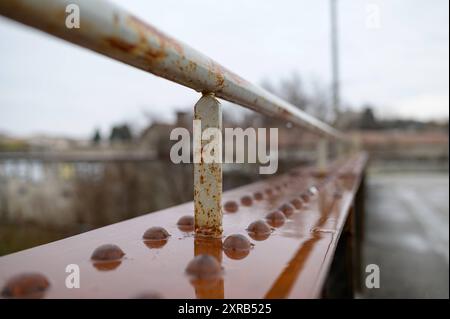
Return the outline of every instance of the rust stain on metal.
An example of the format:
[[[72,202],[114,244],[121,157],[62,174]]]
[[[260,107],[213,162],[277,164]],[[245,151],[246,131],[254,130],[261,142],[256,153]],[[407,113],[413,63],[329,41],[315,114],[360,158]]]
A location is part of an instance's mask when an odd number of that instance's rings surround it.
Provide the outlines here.
[[[222,166],[220,162],[215,162],[203,157],[209,155],[204,153],[204,148],[207,143],[211,146],[209,141],[200,140],[200,143],[194,151],[194,157],[196,160],[194,164],[194,201],[195,223],[195,232],[197,236],[214,237],[220,237],[222,233]],[[205,94],[196,104],[194,110],[194,118],[200,121],[200,129],[202,133],[205,129],[213,128],[221,130],[222,122],[221,106],[213,94]],[[214,147],[221,149],[221,140],[214,140],[216,144]]]
[[[156,37],[160,43],[161,49],[169,47],[174,49],[178,54],[182,56],[184,55],[184,51],[182,47],[179,42],[160,31],[156,28],[146,23],[137,17],[130,15],[127,20],[128,24],[129,22],[130,27],[134,28],[141,34],[142,38],[146,38],[149,35]]]
[[[105,40],[111,47],[119,50],[125,52],[131,52],[137,48],[138,46],[138,44],[130,43],[125,41],[118,38],[111,37],[107,37]]]

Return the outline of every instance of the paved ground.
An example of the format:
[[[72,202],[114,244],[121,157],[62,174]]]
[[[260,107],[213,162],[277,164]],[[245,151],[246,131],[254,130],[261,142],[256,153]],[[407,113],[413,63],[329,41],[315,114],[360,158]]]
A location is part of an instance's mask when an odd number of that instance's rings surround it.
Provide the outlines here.
[[[448,174],[420,174],[388,175],[377,174],[368,176],[366,224],[366,235],[363,254],[363,265],[375,263],[380,267],[380,289],[366,289],[362,297],[375,298],[449,298],[449,179]]]

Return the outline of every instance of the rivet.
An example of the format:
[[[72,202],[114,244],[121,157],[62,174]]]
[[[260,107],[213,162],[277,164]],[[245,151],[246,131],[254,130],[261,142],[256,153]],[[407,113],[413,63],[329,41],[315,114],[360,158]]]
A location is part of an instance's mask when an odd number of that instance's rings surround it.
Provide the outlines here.
[[[279,209],[286,217],[290,217],[294,212],[295,209],[294,206],[288,203],[284,203]]]
[[[214,279],[218,278],[221,274],[222,270],[220,265],[216,258],[210,255],[199,255],[192,259],[189,263],[186,269],[186,273],[194,279]]]
[[[23,274],[17,275],[8,280],[2,290],[1,295],[6,298],[41,298],[50,285],[46,277],[41,274],[37,273],[25,273]]]
[[[162,295],[156,292],[152,291],[148,291],[139,294],[134,297],[134,299],[163,299]]]
[[[225,211],[232,213],[237,212],[238,208],[238,204],[234,201],[227,201],[224,205],[223,207]]]
[[[187,215],[183,216],[178,220],[177,225],[180,230],[184,232],[190,232],[194,230],[194,217],[190,215]]]
[[[255,192],[253,196],[255,200],[262,200],[263,198],[263,193],[259,192]]]
[[[273,227],[281,227],[285,222],[286,217],[285,216],[281,211],[277,210],[266,215],[266,219],[269,225],[270,225]]]
[[[147,230],[143,235],[144,243],[148,248],[154,249],[163,247],[167,242],[170,235],[165,229],[161,227],[156,226],[148,229]]]
[[[122,250],[121,248],[116,245],[112,244],[106,244],[100,246],[95,249],[91,256],[91,259],[95,261],[107,261],[118,260],[122,258],[125,254]]]
[[[296,198],[294,198],[290,203],[297,209],[303,208],[302,207],[302,201],[300,199]]]
[[[244,206],[251,206],[253,202],[252,198],[250,196],[246,195],[241,198],[241,204]]]
[[[224,240],[223,247],[225,253],[229,258],[238,260],[246,257],[249,253],[251,248],[251,244],[249,240],[243,235],[239,234],[234,234],[229,236]]]
[[[143,236],[143,239],[146,240],[166,240],[169,238],[170,234],[165,229],[161,227],[155,226],[156,227],[152,227],[146,230]]]
[[[270,236],[271,230],[270,226],[264,221],[262,220],[258,220],[253,222],[247,227],[247,231],[249,235],[251,238],[259,241],[267,239]]]
[[[310,196],[306,193],[302,193],[300,196],[303,201],[305,202],[309,202],[310,198]]]

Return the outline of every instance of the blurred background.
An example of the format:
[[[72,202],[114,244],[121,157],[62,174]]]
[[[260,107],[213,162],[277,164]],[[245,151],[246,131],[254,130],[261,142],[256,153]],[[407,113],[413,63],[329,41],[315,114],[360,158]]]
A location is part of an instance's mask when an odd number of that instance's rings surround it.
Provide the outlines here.
[[[449,1],[402,0],[230,1],[220,4],[204,0],[184,2],[172,0],[153,2],[138,0],[116,2],[167,33],[199,50],[253,83],[257,83],[302,109],[352,135],[359,147],[369,152],[371,159],[368,178],[366,235],[364,245],[364,262],[378,264],[382,270],[381,288],[367,291],[364,297],[448,297],[449,227],[449,146],[448,142],[449,92]],[[192,200],[192,165],[171,165],[169,133],[173,127],[192,128],[192,112],[198,93],[0,17],[0,256],[188,201]],[[315,160],[317,138],[303,130],[244,109],[223,101],[224,127],[279,127],[280,173],[294,166],[312,164]],[[262,178],[256,164],[226,164],[224,168],[224,189],[230,189]]]

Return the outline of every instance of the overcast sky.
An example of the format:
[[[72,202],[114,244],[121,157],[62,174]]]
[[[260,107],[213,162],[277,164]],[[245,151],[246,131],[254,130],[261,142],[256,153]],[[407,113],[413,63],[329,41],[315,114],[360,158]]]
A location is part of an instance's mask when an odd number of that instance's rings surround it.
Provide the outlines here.
[[[126,121],[142,126],[145,122],[145,114],[170,119],[174,110],[192,107],[199,96],[196,92],[36,31],[0,17],[0,132],[21,135],[40,133],[87,137],[99,126],[105,134],[112,124]],[[367,103],[375,104],[377,115],[411,117],[423,119],[448,119],[449,93],[449,4],[447,0],[339,0],[340,59],[342,98],[355,108]],[[182,1],[114,0],[130,11],[169,34],[206,54],[228,68],[254,83],[260,83],[265,79],[275,82],[297,71],[306,81],[314,80],[329,85],[331,78],[329,31],[329,0],[230,0],[226,1],[196,0]]]

